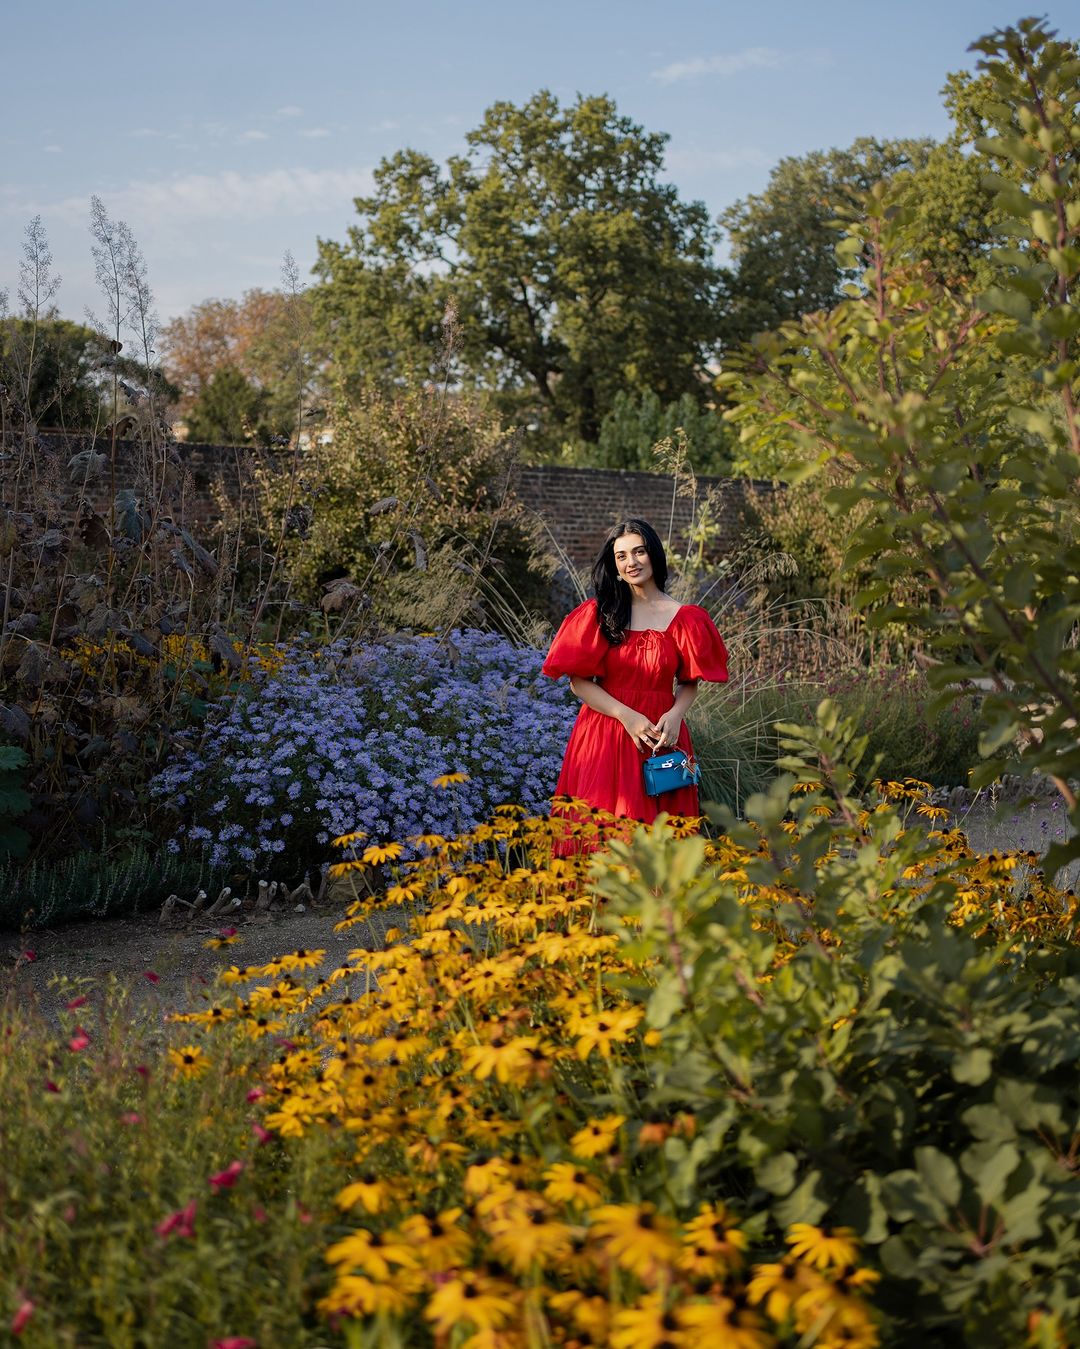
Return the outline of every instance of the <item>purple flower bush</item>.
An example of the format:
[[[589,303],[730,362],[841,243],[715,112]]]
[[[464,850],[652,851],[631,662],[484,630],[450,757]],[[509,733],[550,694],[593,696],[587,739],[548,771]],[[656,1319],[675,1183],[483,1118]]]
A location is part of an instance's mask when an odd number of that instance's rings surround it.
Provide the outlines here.
[[[253,871],[276,859],[293,875],[330,859],[329,839],[360,829],[375,843],[426,833],[453,834],[472,828],[501,803],[515,802],[534,812],[542,809],[554,790],[563,752],[578,705],[564,683],[541,676],[542,652],[515,647],[500,635],[455,630],[449,644],[432,637],[394,638],[353,651],[289,649],[282,667],[209,711],[205,730],[152,783],[152,792],[176,808],[182,821],[169,848],[178,852],[184,841],[204,847],[213,866]],[[447,773],[467,773],[470,781],[443,789],[432,786],[435,778]]]

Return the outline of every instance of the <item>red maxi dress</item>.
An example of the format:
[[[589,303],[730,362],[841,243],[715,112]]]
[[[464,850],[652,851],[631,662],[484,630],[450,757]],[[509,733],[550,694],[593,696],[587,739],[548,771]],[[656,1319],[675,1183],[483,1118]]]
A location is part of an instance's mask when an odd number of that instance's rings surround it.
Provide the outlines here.
[[[708,613],[698,605],[682,604],[665,630],[627,631],[622,645],[611,646],[600,629],[596,600],[590,600],[569,613],[558,630],[541,669],[552,678],[568,675],[597,679],[606,692],[654,722],[674,704],[674,684],[702,680],[725,682],[728,677],[726,648]],[[618,817],[650,822],[660,813],[699,816],[698,788],[690,786],[653,798],[645,793],[642,768],[644,757],[620,722],[583,704],[570,735],[555,795],[578,798]],[[678,747],[692,754],[690,733],[684,722],[680,730]]]

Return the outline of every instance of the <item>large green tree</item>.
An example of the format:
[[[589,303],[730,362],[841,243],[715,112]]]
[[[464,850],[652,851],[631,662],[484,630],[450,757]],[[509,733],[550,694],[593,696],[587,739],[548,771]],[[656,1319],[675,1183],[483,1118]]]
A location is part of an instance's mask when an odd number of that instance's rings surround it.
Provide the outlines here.
[[[402,151],[378,166],[373,195],[356,200],[360,220],[344,243],[321,241],[317,271],[323,280],[316,299],[342,373],[347,379],[395,379],[414,368],[433,369],[448,303],[456,313],[461,378],[493,391],[515,416],[534,416],[554,437],[594,440],[620,389],[652,389],[665,404],[702,389],[701,369],[718,337],[716,232],[703,203],[682,201],[674,187],[662,181],[666,135],[650,133],[621,115],[608,97],[583,97],[563,108],[549,92],[539,92],[523,106],[497,102],[467,139],[467,151],[441,167],[413,149]]]
[[[720,224],[728,239],[732,265],[723,273],[721,339],[724,349],[735,349],[754,335],[809,312],[831,309],[841,298],[846,275],[838,263],[835,250],[837,236],[833,221],[849,212],[874,183],[926,166],[933,148],[932,140],[914,139],[883,141],[861,137],[849,147],[783,158],[773,170],[764,192],[737,201],[720,215]]]

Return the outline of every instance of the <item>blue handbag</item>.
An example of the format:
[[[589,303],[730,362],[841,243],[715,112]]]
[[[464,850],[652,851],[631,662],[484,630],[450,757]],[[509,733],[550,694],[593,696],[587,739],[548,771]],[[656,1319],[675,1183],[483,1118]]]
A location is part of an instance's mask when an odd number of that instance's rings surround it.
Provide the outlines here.
[[[656,797],[668,792],[697,785],[700,779],[700,768],[695,758],[679,748],[656,754],[645,760],[643,764],[644,785],[646,793],[650,796]]]

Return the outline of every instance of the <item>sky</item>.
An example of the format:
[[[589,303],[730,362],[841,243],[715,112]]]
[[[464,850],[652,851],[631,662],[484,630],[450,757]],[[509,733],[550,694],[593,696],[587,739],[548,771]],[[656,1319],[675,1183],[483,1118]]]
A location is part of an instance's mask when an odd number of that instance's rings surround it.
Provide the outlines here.
[[[145,258],[159,316],[164,322],[208,298],[239,298],[247,289],[278,287],[287,251],[307,276],[320,238],[343,239],[355,216],[353,197],[368,191],[379,160],[409,146],[442,161],[465,148],[465,135],[497,99],[520,103],[542,88],[571,103],[578,94],[610,94],[622,115],[669,136],[665,170],[683,198],[702,200],[713,214],[762,187],[780,158],[848,144],[857,137],[946,136],[949,125],[939,94],[947,73],[975,65],[969,42],[1028,13],[1046,14],[1064,36],[1080,37],[1080,0],[1055,0],[1038,10],[992,0],[740,0],[546,0],[542,5],[514,0],[382,0],[306,0],[192,0],[170,7],[152,0],[54,0],[48,7],[4,0],[2,28],[5,111],[0,126],[0,286],[15,301],[24,228],[40,214],[62,281],[55,303],[65,318],[105,309],[95,288],[88,230],[91,195],[131,228]]]

